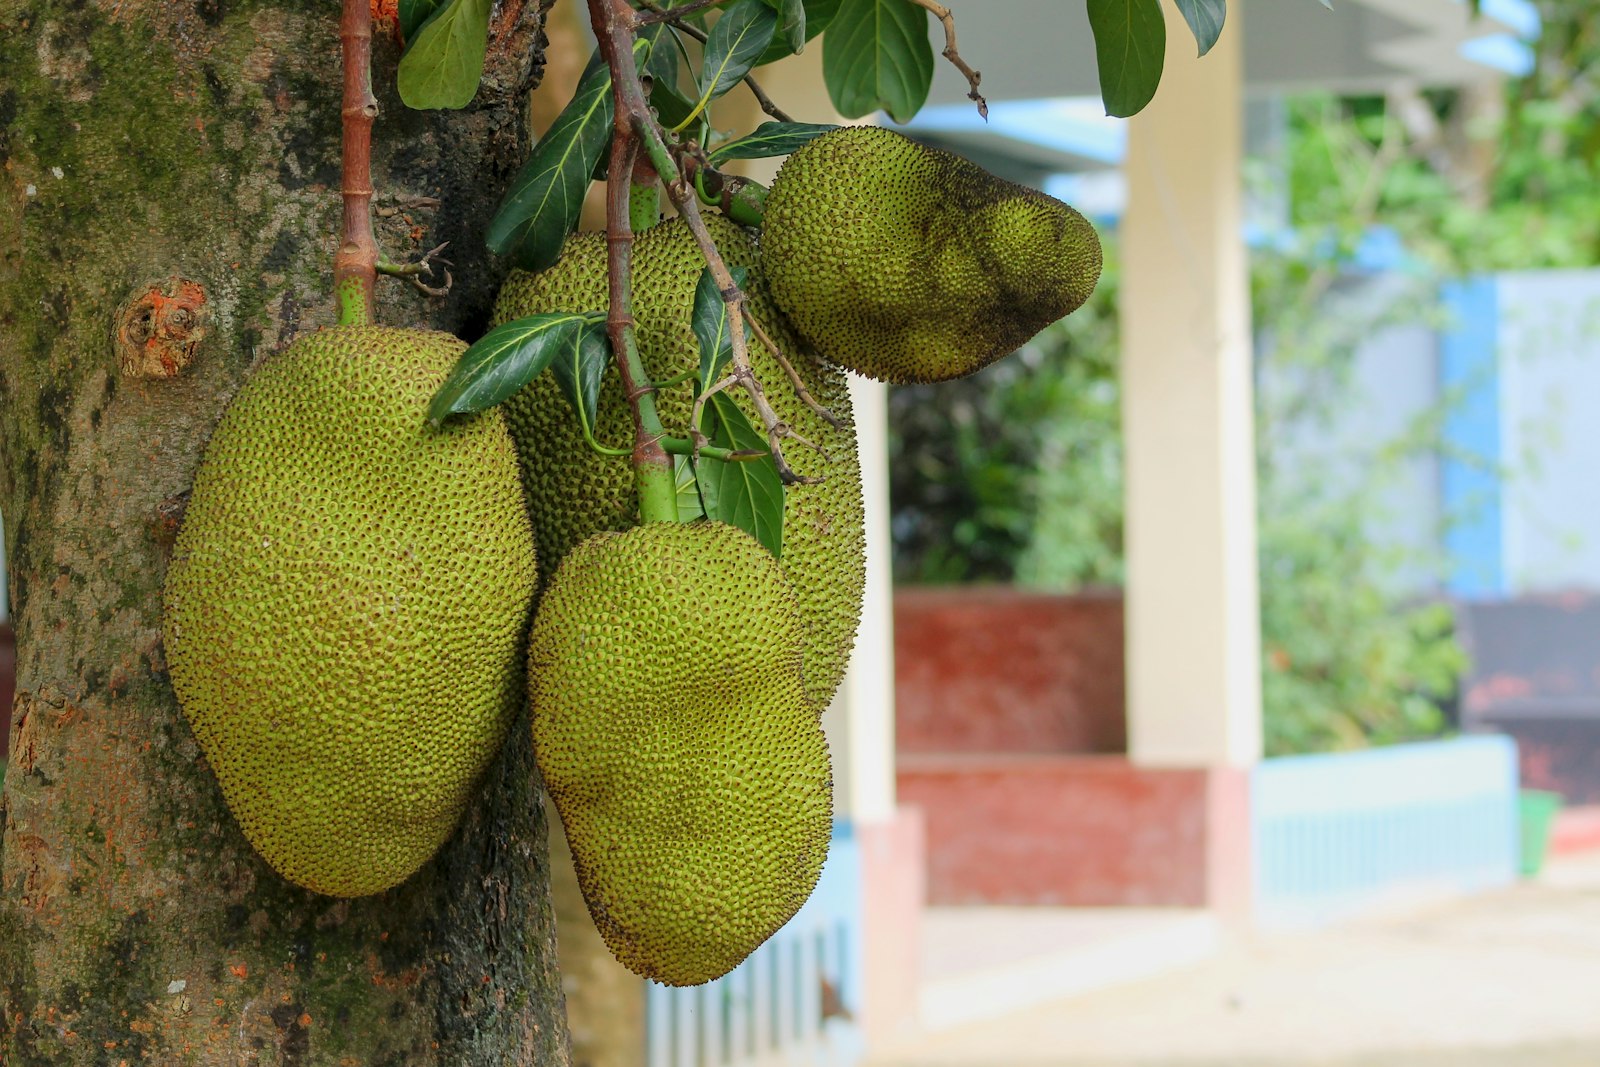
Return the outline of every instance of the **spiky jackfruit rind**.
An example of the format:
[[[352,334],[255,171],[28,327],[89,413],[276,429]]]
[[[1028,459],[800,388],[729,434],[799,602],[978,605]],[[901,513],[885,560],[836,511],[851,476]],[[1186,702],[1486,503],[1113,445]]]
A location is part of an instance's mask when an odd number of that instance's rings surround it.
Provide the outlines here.
[[[614,956],[639,975],[670,985],[695,985],[726,974],[794,915],[816,884],[831,834],[831,775],[826,741],[801,679],[802,622],[776,560],[748,534],[724,523],[650,523],[622,533],[598,533],[570,552],[540,603],[529,642],[529,686],[536,760],[562,819],[589,914]]]
[[[403,881],[431,857],[452,832],[523,703],[525,636],[537,562],[513,445],[498,412],[469,418],[434,432],[425,423],[426,406],[466,345],[444,333],[375,327],[339,327],[303,337],[260,366],[228,405],[203,455],[166,579],[164,633],[172,684],[228,805],[254,848],[287,880],[321,893],[345,898],[375,893]]]
[[[1103,265],[1100,245],[1092,225],[1073,208],[1038,191],[996,177],[962,157],[878,127],[848,127],[818,136],[785,160],[766,199],[760,262],[773,298],[801,338],[829,360],[874,379],[899,384],[942,381],[970,374],[1011,352],[1048,325],[1079,307],[1091,295]]]
[[[814,358],[787,328],[754,269],[748,291],[751,310],[787,356],[817,401],[842,421],[842,429],[831,426],[797,398],[779,364],[748,330],[751,363],[778,415],[830,456],[792,443],[784,453],[798,473],[824,479],[816,484],[785,487],[782,569],[795,592],[806,628],[805,679],[814,704],[826,706],[844,675],[859,618],[865,575],[861,476],[847,380],[843,372]],[[548,580],[569,550],[599,530],[625,530],[638,523],[637,490],[629,458],[598,454],[585,443],[573,412],[551,376],[545,374],[503,406],[523,459],[542,572]],[[705,264],[690,229],[679,219],[647,229],[635,239],[632,270],[633,306],[642,358],[653,380],[662,381],[698,370],[700,355],[692,324],[694,293]],[[607,300],[605,234],[590,232],[570,236],[557,265],[540,273],[513,272],[502,289],[493,316],[494,324],[542,312],[604,310]],[[609,368],[602,387],[595,431],[600,443],[628,448],[635,431],[615,370]],[[705,222],[729,267],[755,267],[757,250],[744,230],[713,214]],[[687,428],[693,401],[693,382],[687,381],[657,391],[658,411],[669,430]],[[741,389],[728,393],[758,427],[756,410]]]

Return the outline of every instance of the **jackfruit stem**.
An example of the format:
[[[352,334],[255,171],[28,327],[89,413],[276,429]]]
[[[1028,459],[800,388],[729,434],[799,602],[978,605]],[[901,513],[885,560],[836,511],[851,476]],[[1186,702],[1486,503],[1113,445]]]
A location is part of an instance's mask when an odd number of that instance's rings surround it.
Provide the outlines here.
[[[820,479],[801,477],[789,466],[782,452],[783,441],[790,438],[810,445],[775,413],[750,365],[742,313],[745,296],[731,274],[700,216],[696,195],[685,180],[644,95],[632,48],[640,16],[625,0],[588,0],[591,24],[612,75],[615,131],[609,174],[631,174],[640,144],[664,182],[668,195],[691,230],[727,308],[733,376],[745,390],[762,421],[775,466],[785,484],[810,484]],[[632,336],[632,319],[628,312],[627,267],[632,235],[628,227],[629,183],[608,182],[607,215],[611,309],[608,323],[627,395],[635,405],[638,441],[633,462],[641,491],[641,518],[645,508],[645,479],[664,482],[667,499],[659,504],[663,515],[677,515],[672,463],[658,441],[663,434],[653,403],[653,386],[644,374]],[[630,379],[629,361],[640,368],[636,378]]]
[[[666,435],[655,406],[655,387],[644,366],[638,348],[631,309],[632,187],[638,179],[639,144],[629,120],[629,90],[642,94],[632,46],[632,22],[622,29],[616,0],[589,0],[590,15],[602,53],[612,72],[617,132],[611,145],[607,189],[608,316],[607,328],[624,393],[633,411],[636,434],[632,458],[642,523],[679,521],[674,463],[660,442]],[[633,10],[624,6],[630,20]]]
[[[379,254],[371,223],[371,131],[378,109],[371,87],[371,0],[343,0],[340,25],[343,82],[342,99],[341,189],[343,204],[342,240],[333,260],[334,287],[340,325],[365,325],[373,322],[375,284]]]

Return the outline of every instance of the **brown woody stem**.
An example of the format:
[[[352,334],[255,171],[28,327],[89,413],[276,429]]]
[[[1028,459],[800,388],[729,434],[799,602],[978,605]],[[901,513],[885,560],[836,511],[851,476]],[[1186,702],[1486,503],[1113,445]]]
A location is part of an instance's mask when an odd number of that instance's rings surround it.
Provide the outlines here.
[[[655,405],[655,386],[648,376],[638,349],[630,302],[631,256],[633,237],[630,209],[632,185],[642,179],[638,169],[639,143],[627,114],[630,86],[642,96],[633,50],[636,28],[633,12],[622,0],[588,0],[591,22],[603,56],[612,72],[616,120],[608,171],[606,223],[609,291],[607,329],[623,390],[633,411],[636,435],[632,459],[639,495],[641,522],[677,521],[677,508],[673,461],[661,444],[665,432]]]
[[[943,24],[946,43],[941,55],[959,70],[969,83],[968,98],[976,103],[980,116],[987,119],[988,111],[986,100],[979,91],[981,73],[974,69],[963,60],[958,51],[954,18],[951,10],[933,0],[910,0],[932,14]]]
[[[340,30],[343,69],[342,122],[342,175],[343,221],[341,242],[334,259],[334,282],[340,325],[364,325],[374,320],[374,293],[379,255],[371,220],[371,131],[378,109],[371,87],[371,48],[372,36],[370,0],[343,0]]]

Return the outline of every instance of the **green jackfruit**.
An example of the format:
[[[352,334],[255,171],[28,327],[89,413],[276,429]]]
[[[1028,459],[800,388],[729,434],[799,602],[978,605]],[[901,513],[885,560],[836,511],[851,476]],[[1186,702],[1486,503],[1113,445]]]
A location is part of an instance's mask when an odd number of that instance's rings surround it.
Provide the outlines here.
[[[1038,191],[1000,179],[963,158],[878,127],[846,127],[817,137],[785,160],[766,199],[760,261],[773,299],[803,339],[828,360],[877,380],[900,384],[941,381],[970,374],[1006,355],[1049,324],[1079,307],[1093,291],[1103,265],[1100,245],[1092,225],[1071,207]]]
[[[726,974],[789,919],[815,888],[831,832],[831,778],[826,741],[801,679],[802,624],[788,585],[771,553],[743,531],[721,523],[649,523],[622,533],[599,533],[570,552],[540,603],[529,644],[529,684],[536,760],[562,820],[587,908],[608,947],[630,970],[668,985],[694,985]]]
[[[447,334],[376,327],[339,327],[304,337],[260,366],[226,408],[200,463],[166,580],[164,631],[170,673],[180,704],[248,840],[280,874],[299,885],[333,896],[360,896],[398,884],[429,859],[452,832],[523,702],[523,643],[537,571],[513,444],[498,413],[430,431],[424,418],[429,401],[465,346]]]
[[[842,429],[829,425],[799,400],[775,359],[748,330],[751,362],[777,415],[829,454],[831,462],[804,446],[791,443],[784,453],[798,474],[821,477],[819,484],[786,486],[782,570],[797,595],[806,631],[805,680],[814,704],[826,706],[844,674],[860,613],[865,569],[861,480],[847,381],[841,371],[812,358],[786,328],[754,270],[748,288],[751,310],[783,351],[817,401],[842,420]],[[601,455],[586,445],[573,412],[550,375],[543,375],[503,406],[522,458],[543,572],[548,577],[572,548],[599,530],[624,530],[638,523],[637,493],[630,458]],[[682,220],[671,220],[639,234],[633,249],[632,288],[638,339],[645,367],[656,382],[695,372],[700,349],[691,325],[694,291],[705,264],[692,234]],[[493,318],[495,324],[542,312],[604,310],[608,304],[605,234],[591,231],[568,238],[559,262],[541,273],[514,272],[502,288]],[[595,435],[604,444],[630,448],[634,437],[632,417],[613,367],[603,380]],[[756,252],[745,232],[719,216],[705,220],[729,267],[755,267]],[[657,407],[669,432],[689,426],[694,384],[686,380],[658,391]],[[756,413],[742,389],[728,392],[753,421]]]

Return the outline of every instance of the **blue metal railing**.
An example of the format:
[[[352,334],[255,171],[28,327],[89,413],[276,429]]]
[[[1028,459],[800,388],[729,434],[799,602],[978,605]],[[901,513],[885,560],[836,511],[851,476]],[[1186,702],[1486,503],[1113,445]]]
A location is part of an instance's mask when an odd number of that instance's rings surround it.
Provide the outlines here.
[[[771,1066],[850,1067],[862,1057],[863,1036],[853,1017],[860,1012],[862,981],[860,856],[851,826],[836,822],[828,858],[814,892],[799,912],[778,932],[729,975],[699,987],[673,988],[647,983],[647,1067],[766,1067]]]
[[[1510,883],[1516,876],[1518,851],[1516,746],[1510,738],[1481,736],[1347,753],[1268,759],[1252,771],[1252,831],[1254,859],[1254,908],[1258,921],[1269,927],[1312,925],[1424,892],[1473,890]]]

